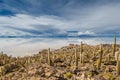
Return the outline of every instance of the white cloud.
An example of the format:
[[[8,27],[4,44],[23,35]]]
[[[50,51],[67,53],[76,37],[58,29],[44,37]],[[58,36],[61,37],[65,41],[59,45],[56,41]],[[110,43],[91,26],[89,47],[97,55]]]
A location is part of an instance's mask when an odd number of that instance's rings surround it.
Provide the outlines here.
[[[72,10],[74,9],[68,9],[67,11],[63,12],[64,16],[65,17],[61,17],[52,15],[46,15],[34,16],[26,14],[17,14],[14,16],[0,16],[0,29],[1,29],[4,31],[3,32],[1,31],[0,34],[3,34],[7,32],[7,33],[11,34],[16,34],[17,31],[15,31],[15,33],[12,32],[14,31],[13,29],[9,29],[9,26],[16,27],[16,28],[29,29],[33,30],[38,29],[37,27],[39,26],[33,26],[36,25],[42,25],[49,26],[49,28],[54,28],[59,29],[59,30],[64,32],[65,31],[75,30],[79,31],[79,34],[89,34],[105,32],[111,30],[119,30],[120,28],[120,22],[119,24],[120,18],[120,13],[119,9],[120,5],[119,3],[112,3],[110,4],[105,5],[99,6],[101,5],[97,5],[90,7],[88,5],[88,7],[81,9],[77,9],[79,8]],[[38,31],[44,30],[42,26],[40,30],[40,27]],[[22,34],[22,33],[20,30],[19,32]],[[8,31],[5,31],[3,30],[7,30]],[[67,13],[70,12],[72,13]],[[25,34],[27,34],[26,32]]]
[[[40,31],[43,30],[45,29],[42,29],[43,28],[45,27],[42,27],[42,26],[46,25],[44,26],[49,26],[49,28],[56,27],[54,28],[63,29],[64,28],[64,24],[68,24],[65,22],[63,21],[65,20],[61,20],[55,16],[42,16],[36,17],[28,15],[22,14],[18,14],[15,16],[10,16],[12,17],[6,16],[0,16],[0,29],[2,29],[2,32],[0,32],[1,34],[5,34],[6,32],[12,34],[14,30],[16,33],[16,30],[10,28],[12,27],[26,29],[33,30],[37,28],[35,27],[41,26],[41,27],[41,29]],[[21,32],[22,35],[22,32],[20,31],[17,32]],[[34,26],[37,25],[39,26]]]
[[[84,35],[82,34],[91,35],[95,35],[95,33],[94,32],[86,31],[84,32],[78,32],[78,35]]]
[[[41,16],[37,17],[23,14],[18,14],[15,16],[10,16],[12,17],[6,16],[0,16],[0,22],[1,26],[15,26],[19,27],[28,28],[29,27],[30,29],[31,25],[56,25],[56,27],[59,26],[66,24],[69,24],[67,23],[66,22],[63,18],[62,21],[59,17],[55,16]]]
[[[74,23],[75,24],[75,28],[74,26],[73,29],[77,28],[78,29],[81,31],[85,31],[88,30],[96,32],[101,32],[114,29],[120,29],[119,27],[120,25],[119,21],[120,19],[120,10],[119,12],[120,3],[110,3],[112,4],[101,5],[97,4],[93,6],[92,5],[87,7],[84,7],[84,9],[78,9],[78,8],[73,10],[69,10],[68,8],[68,13],[64,16],[68,16],[66,17],[69,18],[73,21],[70,23]]]

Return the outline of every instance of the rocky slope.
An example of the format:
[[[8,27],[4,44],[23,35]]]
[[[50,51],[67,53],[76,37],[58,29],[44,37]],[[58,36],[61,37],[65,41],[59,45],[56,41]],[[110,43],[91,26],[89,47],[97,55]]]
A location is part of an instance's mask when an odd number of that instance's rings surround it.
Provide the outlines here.
[[[48,49],[40,51],[39,53],[32,56],[18,57],[7,56],[6,54],[1,53],[0,58],[0,80],[120,80],[119,71],[116,70],[120,68],[120,65],[116,65],[120,62],[115,60],[115,54],[113,54],[113,49],[114,49],[111,44],[107,44],[91,46],[91,45],[84,44],[78,45],[74,44],[70,44],[68,45],[56,50],[52,50]],[[116,45],[116,52],[120,53],[119,52],[120,45]],[[117,59],[119,60],[119,58]]]

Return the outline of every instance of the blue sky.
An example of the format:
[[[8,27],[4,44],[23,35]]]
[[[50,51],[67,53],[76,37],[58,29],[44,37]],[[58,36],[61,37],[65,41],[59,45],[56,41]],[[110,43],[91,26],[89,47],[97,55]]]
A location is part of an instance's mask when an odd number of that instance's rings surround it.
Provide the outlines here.
[[[60,36],[67,36],[69,35],[71,31],[76,32],[77,35],[94,35],[98,36],[99,35],[103,36],[103,34],[107,36],[112,36],[115,34],[119,35],[120,34],[119,29],[120,31],[120,0],[0,0],[0,36]]]

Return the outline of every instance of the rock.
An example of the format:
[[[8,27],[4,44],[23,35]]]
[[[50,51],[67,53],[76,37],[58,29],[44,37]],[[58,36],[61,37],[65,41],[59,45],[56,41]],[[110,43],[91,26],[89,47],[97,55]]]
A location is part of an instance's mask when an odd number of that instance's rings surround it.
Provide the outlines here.
[[[87,79],[87,75],[83,72],[80,78],[83,79],[81,80]]]
[[[19,72],[25,72],[25,70],[26,69],[23,68],[19,69]]]
[[[39,77],[32,76],[29,80],[45,80],[43,79],[42,79]]]
[[[109,66],[107,67],[106,68],[105,72],[112,72],[114,70]]]
[[[79,70],[84,71],[88,70],[88,67],[84,66],[85,67],[81,67],[81,69]]]
[[[28,70],[28,75],[30,75],[30,76],[35,74],[35,71],[33,70],[29,71]]]
[[[57,58],[54,60],[54,63],[62,62],[60,63],[64,62],[61,58]]]
[[[51,77],[53,73],[51,72],[46,72],[45,75],[47,77]]]
[[[102,75],[97,77],[96,76],[95,80],[106,80]],[[107,80],[108,80],[108,79],[107,78]]]
[[[72,71],[73,74],[77,74],[81,71],[78,69],[74,68]]]

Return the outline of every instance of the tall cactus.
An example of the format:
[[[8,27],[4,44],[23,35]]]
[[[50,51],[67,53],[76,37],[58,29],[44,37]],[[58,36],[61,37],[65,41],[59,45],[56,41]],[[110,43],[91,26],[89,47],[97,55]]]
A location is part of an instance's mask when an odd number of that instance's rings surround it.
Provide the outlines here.
[[[100,49],[98,53],[99,54],[99,58],[97,62],[97,69],[100,69],[102,60],[103,50],[103,45],[101,43],[100,48]]]
[[[43,53],[40,53],[40,63],[42,63],[43,57]]]
[[[120,54],[118,54],[118,56],[116,68],[116,72],[119,76],[120,74]]]
[[[82,53],[82,64],[84,64],[85,60],[85,55],[84,57],[85,53],[83,51]]]
[[[114,35],[114,39],[113,50],[113,56],[115,54],[116,48],[116,35]]]
[[[83,56],[84,56],[83,51],[83,45],[81,41],[81,46],[80,57],[80,63],[84,63],[84,59]]]
[[[93,54],[93,58],[95,58],[95,50],[94,48]]]
[[[55,51],[53,51],[52,54],[53,57],[52,57],[54,61],[55,57]]]
[[[110,61],[110,54],[108,54],[107,59],[108,64]]]
[[[48,58],[47,61],[48,59],[48,64],[51,65],[50,54],[50,47],[48,50]]]
[[[78,68],[78,60],[77,53],[77,49],[75,47],[75,67]]]

